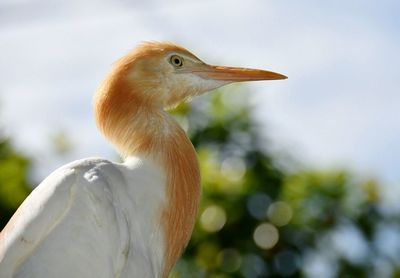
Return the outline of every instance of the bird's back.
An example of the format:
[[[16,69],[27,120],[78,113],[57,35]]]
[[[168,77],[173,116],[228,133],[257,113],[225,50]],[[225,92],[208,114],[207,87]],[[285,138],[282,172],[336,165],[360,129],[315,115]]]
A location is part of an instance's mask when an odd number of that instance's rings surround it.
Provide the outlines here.
[[[125,164],[117,164],[101,159],[86,159],[71,163],[55,171],[38,186],[24,202],[3,231],[0,238],[0,277],[157,277],[161,276],[163,250],[163,233],[159,224],[162,207],[165,201],[165,178],[161,171],[149,161],[145,160],[132,161]]]

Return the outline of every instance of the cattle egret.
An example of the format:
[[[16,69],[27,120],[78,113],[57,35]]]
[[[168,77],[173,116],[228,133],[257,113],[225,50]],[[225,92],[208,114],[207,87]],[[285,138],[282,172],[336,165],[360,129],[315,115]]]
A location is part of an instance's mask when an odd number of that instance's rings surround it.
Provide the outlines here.
[[[285,75],[263,70],[208,65],[184,48],[170,43],[149,42],[141,44],[117,62],[99,88],[94,99],[95,115],[98,127],[125,160],[121,164],[98,158],[89,158],[73,162],[56,170],[31,192],[0,234],[0,278],[14,277],[97,277],[167,277],[190,239],[200,198],[200,178],[197,157],[192,144],[181,127],[165,110],[195,96],[233,82],[285,79]]]

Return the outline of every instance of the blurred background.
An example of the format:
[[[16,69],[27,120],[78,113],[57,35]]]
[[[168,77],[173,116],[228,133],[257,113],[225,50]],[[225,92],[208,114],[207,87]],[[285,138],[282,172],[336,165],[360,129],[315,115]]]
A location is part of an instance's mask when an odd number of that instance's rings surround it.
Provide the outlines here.
[[[2,227],[29,192],[54,169],[73,160],[90,156],[100,156],[115,160],[119,157],[97,131],[92,115],[91,102],[94,92],[113,62],[143,40],[167,40],[183,45],[208,63],[263,68],[279,72],[290,77],[286,81],[232,85],[218,92],[203,96],[174,110],[175,117],[188,132],[198,152],[203,180],[203,200],[191,243],[170,277],[400,277],[400,116],[399,72],[400,58],[400,2],[392,0],[376,1],[236,1],[160,1],[99,0],[95,1],[1,0],[0,7],[0,222]]]

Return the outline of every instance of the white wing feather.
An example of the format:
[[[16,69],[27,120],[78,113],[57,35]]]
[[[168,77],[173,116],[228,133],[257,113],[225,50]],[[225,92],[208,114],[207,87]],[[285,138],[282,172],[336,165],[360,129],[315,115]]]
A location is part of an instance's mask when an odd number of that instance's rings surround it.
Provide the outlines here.
[[[130,165],[116,164],[100,159],[86,159],[71,163],[55,171],[36,188],[22,204],[0,237],[0,278],[15,277],[159,277],[162,264],[163,241],[161,229],[158,223],[162,204],[165,200],[164,178],[160,171],[149,162],[139,160]]]

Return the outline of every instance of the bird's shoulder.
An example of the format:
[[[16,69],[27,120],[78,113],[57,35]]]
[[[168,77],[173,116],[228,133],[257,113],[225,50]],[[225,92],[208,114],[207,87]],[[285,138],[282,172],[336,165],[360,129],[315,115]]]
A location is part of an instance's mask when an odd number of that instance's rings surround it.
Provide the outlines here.
[[[122,163],[116,163],[100,158],[87,158],[69,163],[57,169],[39,184],[24,201],[0,235],[0,277],[12,277],[17,273],[21,274],[37,272],[37,277],[43,277],[42,273],[51,273],[55,269],[65,269],[81,261],[85,261],[87,265],[103,263],[108,260],[106,254],[112,254],[118,250],[123,250],[114,258],[118,269],[122,269],[125,261],[125,250],[129,249],[129,238],[152,233],[151,227],[152,219],[158,219],[158,207],[165,202],[165,196],[164,187],[165,177],[161,169],[148,159],[132,159]],[[143,248],[136,246],[135,252],[136,260],[132,264],[136,266],[139,260],[138,254],[146,253]],[[97,254],[105,254],[96,256],[87,256],[85,246]],[[68,256],[56,250],[69,250],[74,256]],[[103,244],[91,246],[88,238]],[[83,273],[91,269],[75,269],[77,273]],[[49,264],[42,264],[41,261],[53,262]],[[62,263],[62,266],[50,267]],[[137,244],[145,239],[138,239]],[[142,223],[139,227],[136,223]]]
[[[36,203],[43,203],[52,199],[57,200],[57,206],[61,208],[59,201],[64,198],[66,202],[69,199],[76,197],[76,191],[85,188],[88,190],[96,190],[97,187],[105,186],[110,181],[106,180],[114,176],[118,176],[119,171],[114,163],[102,158],[86,158],[71,162],[62,166],[54,171],[41,182],[32,192],[24,202],[24,203],[29,201],[29,199],[37,199]]]
[[[3,230],[0,235],[0,240],[4,245],[4,238],[10,238],[9,234],[18,235],[22,230],[26,231],[26,226],[29,226],[33,220],[39,225],[34,225],[40,227],[40,220],[47,222],[53,218],[58,218],[63,211],[68,208],[71,201],[77,195],[73,192],[80,187],[85,186],[85,173],[89,172],[97,167],[104,165],[113,165],[108,160],[97,158],[89,158],[75,161],[65,165],[59,168],[53,172],[38,185],[24,201]]]
[[[122,176],[117,164],[101,158],[87,158],[68,163],[53,172],[38,185],[24,201],[0,234],[0,277],[12,277],[17,262],[23,262],[29,259],[31,253],[41,249],[46,250],[46,241],[54,245],[52,237],[60,238],[65,237],[76,232],[73,228],[83,224],[83,220],[92,217],[104,217],[114,200],[113,192],[109,190],[111,184],[124,183]],[[49,249],[50,254],[53,251]]]

